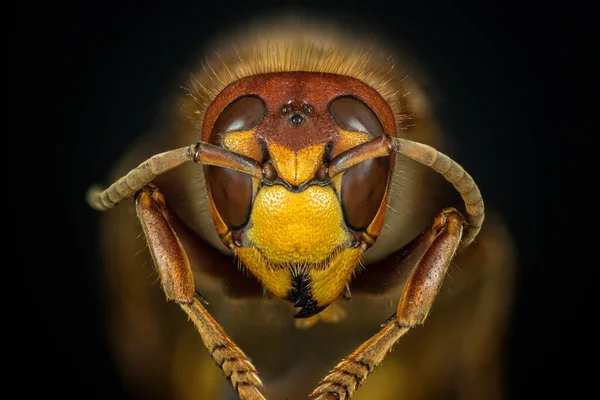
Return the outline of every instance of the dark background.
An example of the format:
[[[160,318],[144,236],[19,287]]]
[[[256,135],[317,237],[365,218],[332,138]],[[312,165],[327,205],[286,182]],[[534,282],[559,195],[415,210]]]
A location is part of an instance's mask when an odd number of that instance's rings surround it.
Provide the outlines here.
[[[455,142],[452,154],[476,177],[487,203],[502,213],[515,239],[520,259],[515,312],[509,337],[507,374],[511,398],[540,397],[551,394],[579,397],[592,372],[576,359],[592,355],[590,320],[595,314],[583,315],[581,306],[596,299],[589,292],[597,264],[587,246],[591,236],[582,232],[583,226],[594,228],[596,217],[584,197],[583,184],[594,186],[585,169],[594,159],[584,153],[592,147],[588,80],[593,72],[585,62],[593,51],[588,11],[573,2],[556,6],[534,2],[452,3],[404,3],[400,0],[387,4],[345,2],[325,7],[279,2],[271,7],[263,2],[205,4],[168,2],[164,5],[75,2],[36,11],[47,26],[38,35],[36,74],[50,84],[44,103],[42,139],[56,153],[55,180],[48,180],[55,200],[51,214],[63,231],[49,239],[56,249],[52,254],[60,270],[48,270],[47,282],[54,288],[46,300],[52,304],[52,313],[43,313],[43,324],[51,328],[45,347],[50,350],[48,367],[42,374],[51,386],[44,392],[80,395],[84,398],[125,398],[105,343],[96,225],[99,215],[86,206],[84,196],[89,184],[102,182],[109,168],[136,136],[148,130],[165,95],[179,88],[181,73],[202,56],[202,46],[223,29],[259,16],[267,10],[286,10],[290,4],[348,24],[365,24],[403,46],[427,72],[443,126]]]

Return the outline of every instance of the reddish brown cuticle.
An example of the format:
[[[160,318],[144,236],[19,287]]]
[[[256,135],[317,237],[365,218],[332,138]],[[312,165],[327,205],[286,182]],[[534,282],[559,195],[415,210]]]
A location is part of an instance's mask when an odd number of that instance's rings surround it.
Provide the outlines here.
[[[396,137],[395,117],[390,107],[376,90],[354,78],[340,75],[305,72],[284,72],[249,76],[233,83],[224,89],[207,109],[205,115],[202,139],[206,141],[210,136],[216,121],[223,110],[235,100],[243,96],[258,97],[263,101],[267,110],[263,119],[256,125],[256,136],[268,143],[276,143],[295,151],[312,145],[325,144],[337,136],[339,127],[333,120],[329,111],[329,106],[334,100],[344,96],[350,96],[359,100],[375,112],[388,135]],[[304,123],[299,125],[291,125],[281,114],[293,111],[311,115]]]
[[[271,163],[268,162],[263,165],[263,178],[268,181],[275,181],[277,178],[277,172]]]
[[[327,165],[323,164],[317,171],[315,175],[315,178],[320,181],[324,182],[328,180],[329,178],[328,173],[328,169]]]
[[[218,146],[223,146],[222,138],[223,132],[250,130],[263,150],[263,160],[268,160],[269,147],[275,145],[297,153],[309,147],[322,147],[326,149],[322,165],[315,171],[314,180],[326,183],[330,181],[329,161],[348,149],[336,144],[343,143],[339,130],[364,132],[373,137],[382,136],[388,139],[383,146],[395,145],[389,138],[396,138],[396,122],[391,107],[377,91],[357,79],[341,75],[304,72],[285,72],[255,75],[240,79],[222,90],[207,109],[204,115],[202,139]],[[393,169],[395,157],[390,156],[364,162],[345,170],[339,194],[346,222],[350,228],[359,231],[366,230],[375,219],[381,225],[380,215],[391,177],[389,170]],[[220,171],[216,168],[207,167],[208,184],[214,205],[223,220],[230,228],[239,229],[248,221],[253,199],[252,181],[249,176],[242,177],[232,171]],[[275,182],[279,177],[275,166],[266,161],[262,168],[262,178],[268,182]]]

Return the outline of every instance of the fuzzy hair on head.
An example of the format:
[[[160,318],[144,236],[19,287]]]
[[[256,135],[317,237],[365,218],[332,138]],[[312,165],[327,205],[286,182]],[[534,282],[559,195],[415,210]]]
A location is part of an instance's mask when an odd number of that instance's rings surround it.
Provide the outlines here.
[[[218,40],[202,63],[200,70],[191,74],[186,89],[198,108],[195,113],[200,115],[223,89],[239,79],[254,75],[281,72],[316,72],[342,75],[352,77],[375,89],[389,104],[396,117],[398,131],[406,131],[413,123],[414,118],[421,119],[427,108],[422,96],[410,78],[407,71],[380,40],[369,35],[347,32],[342,28],[314,19],[301,19],[294,17],[286,17],[265,20],[250,26],[242,27],[232,34]]]

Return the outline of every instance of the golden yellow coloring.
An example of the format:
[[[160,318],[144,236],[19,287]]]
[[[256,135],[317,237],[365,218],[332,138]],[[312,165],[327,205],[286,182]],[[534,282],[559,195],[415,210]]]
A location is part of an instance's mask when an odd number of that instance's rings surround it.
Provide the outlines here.
[[[223,141],[224,145],[230,150],[237,153],[245,155],[259,161],[262,159],[262,152],[257,140],[254,135],[254,131],[249,130],[247,131],[236,131],[228,133],[224,136]]]
[[[363,132],[339,130],[339,138],[334,149],[333,156],[338,154],[351,148],[367,142],[373,139],[371,136]]]
[[[235,249],[236,256],[241,260],[248,269],[261,283],[268,290],[277,297],[286,298],[292,288],[292,281],[290,277],[290,271],[285,268],[273,268],[265,258],[260,253],[255,247],[240,247]]]
[[[342,228],[343,216],[339,202],[333,189],[319,186],[311,186],[299,193],[293,193],[282,186],[277,185],[269,187],[265,187],[260,190],[255,200],[251,217],[251,226],[247,234],[251,241],[271,264],[279,265],[324,263],[348,238],[348,233]],[[241,254],[240,259],[246,263]]]
[[[362,253],[365,248],[351,248],[342,250],[333,257],[329,266],[323,269],[315,268],[310,270],[309,275],[311,278],[311,291],[313,299],[320,305],[327,305],[334,301],[344,289],[346,284],[350,279],[358,267]]]
[[[286,147],[276,144],[270,144],[269,150],[273,163],[279,176],[290,184],[297,186],[306,181],[314,177],[316,171],[320,165],[323,157],[324,150],[324,146],[308,146],[296,152]]]

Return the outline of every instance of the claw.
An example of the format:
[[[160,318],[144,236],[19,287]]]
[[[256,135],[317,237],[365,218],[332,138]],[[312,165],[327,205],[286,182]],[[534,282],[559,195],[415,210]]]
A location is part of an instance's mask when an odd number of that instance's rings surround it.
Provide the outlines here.
[[[397,316],[397,315],[395,312],[394,314],[384,321],[380,326],[380,327],[384,327],[388,324],[395,320]]]
[[[201,303],[205,305],[209,305],[209,303],[197,289],[195,289],[194,292],[194,297],[200,301]]]

